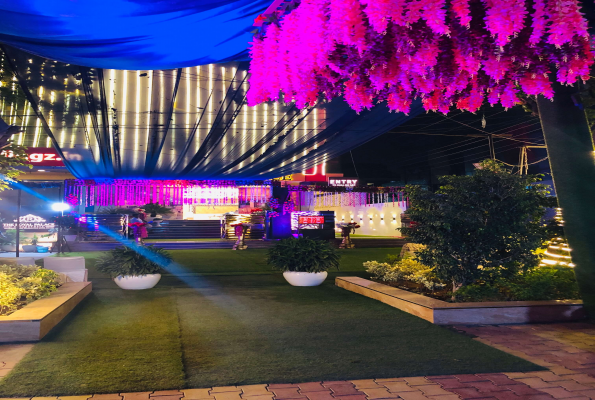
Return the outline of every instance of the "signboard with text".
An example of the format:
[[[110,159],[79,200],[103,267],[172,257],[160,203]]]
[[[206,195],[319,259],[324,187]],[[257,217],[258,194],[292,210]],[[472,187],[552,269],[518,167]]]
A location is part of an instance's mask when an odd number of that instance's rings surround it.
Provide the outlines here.
[[[20,217],[20,222],[19,227],[21,230],[40,231],[46,231],[55,227],[55,224],[51,222],[48,222],[44,219],[38,216],[28,214]],[[10,229],[16,229],[16,220],[13,222],[7,222],[3,223],[3,227],[5,230]]]
[[[298,219],[298,223],[301,224],[323,224],[324,222],[324,216],[299,216]]]
[[[329,177],[328,182],[330,187],[331,186],[352,187],[353,187],[357,186],[358,182],[358,178],[335,178]]]
[[[35,166],[64,166],[64,163],[62,159],[54,148],[36,147],[30,147],[25,150],[28,155],[29,162]],[[7,153],[3,152],[4,155],[5,153],[8,157],[12,157],[11,151]]]

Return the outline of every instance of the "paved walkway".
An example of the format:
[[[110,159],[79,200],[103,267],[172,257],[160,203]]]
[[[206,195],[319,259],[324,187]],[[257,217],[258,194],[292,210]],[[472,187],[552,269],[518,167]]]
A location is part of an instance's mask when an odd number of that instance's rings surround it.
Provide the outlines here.
[[[0,345],[0,379],[8,374],[25,355],[32,349],[34,345],[29,343],[24,344],[8,344]]]
[[[501,373],[447,376],[411,377],[389,379],[319,382],[219,387],[196,389],[148,392],[38,398],[32,400],[87,400],[165,400],[267,400],[379,400],[383,399],[424,400],[448,400],[465,399],[502,400],[595,399],[595,325],[583,323],[508,326],[456,327],[463,333],[475,336],[480,341],[548,368],[548,371],[521,373]],[[2,355],[0,351],[0,365]]]

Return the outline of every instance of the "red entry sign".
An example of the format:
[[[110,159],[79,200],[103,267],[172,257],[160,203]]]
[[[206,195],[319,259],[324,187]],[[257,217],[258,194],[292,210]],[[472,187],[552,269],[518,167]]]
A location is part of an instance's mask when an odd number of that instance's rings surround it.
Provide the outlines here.
[[[298,219],[298,223],[301,224],[323,224],[324,222],[324,216],[299,216]]]

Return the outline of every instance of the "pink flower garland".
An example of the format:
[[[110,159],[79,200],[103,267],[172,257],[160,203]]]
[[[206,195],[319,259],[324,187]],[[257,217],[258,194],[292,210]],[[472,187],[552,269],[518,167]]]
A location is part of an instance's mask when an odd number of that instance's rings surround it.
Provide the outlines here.
[[[303,0],[299,6],[283,18],[279,24],[269,26],[264,37],[255,39],[251,49],[252,60],[248,103],[252,105],[279,98],[282,91],[285,102],[294,101],[300,109],[316,104],[321,94],[327,99],[343,95],[350,106],[359,112],[385,100],[390,110],[407,113],[414,99],[421,98],[425,109],[447,113],[452,107],[475,112],[486,98],[489,103],[511,107],[518,103],[517,96],[520,90],[529,95],[541,94],[549,98],[554,96],[548,74],[556,72],[558,82],[572,85],[578,78],[587,79],[594,57],[586,30],[586,22],[580,12],[577,0],[452,0],[448,3],[444,0]],[[555,64],[557,71],[549,70]]]
[[[525,5],[525,0],[484,0],[486,7],[486,13],[485,22],[486,28],[495,39],[496,46],[503,46],[510,42],[511,37],[519,33],[524,28],[524,19],[527,12]]]
[[[470,27],[471,17],[469,6],[469,0],[451,0],[451,8],[454,15],[459,19],[459,23],[466,27]]]
[[[534,45],[540,42],[544,34],[545,34],[547,21],[546,16],[546,0],[534,0],[534,11],[532,21],[532,32],[529,41],[532,45]]]
[[[588,38],[587,27],[587,22],[583,17],[579,10],[578,0],[548,0],[548,11],[551,23],[548,29],[549,37],[548,42],[558,47],[564,44],[572,42],[575,36]]]

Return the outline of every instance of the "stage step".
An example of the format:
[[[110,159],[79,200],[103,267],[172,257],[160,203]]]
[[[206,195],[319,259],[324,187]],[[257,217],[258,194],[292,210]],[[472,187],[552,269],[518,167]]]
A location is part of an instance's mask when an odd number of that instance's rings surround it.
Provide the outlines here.
[[[159,227],[154,227],[148,230],[149,239],[187,239],[191,238],[202,239],[211,238],[215,239],[221,237],[221,232],[220,221],[216,220],[166,220],[161,223]]]

